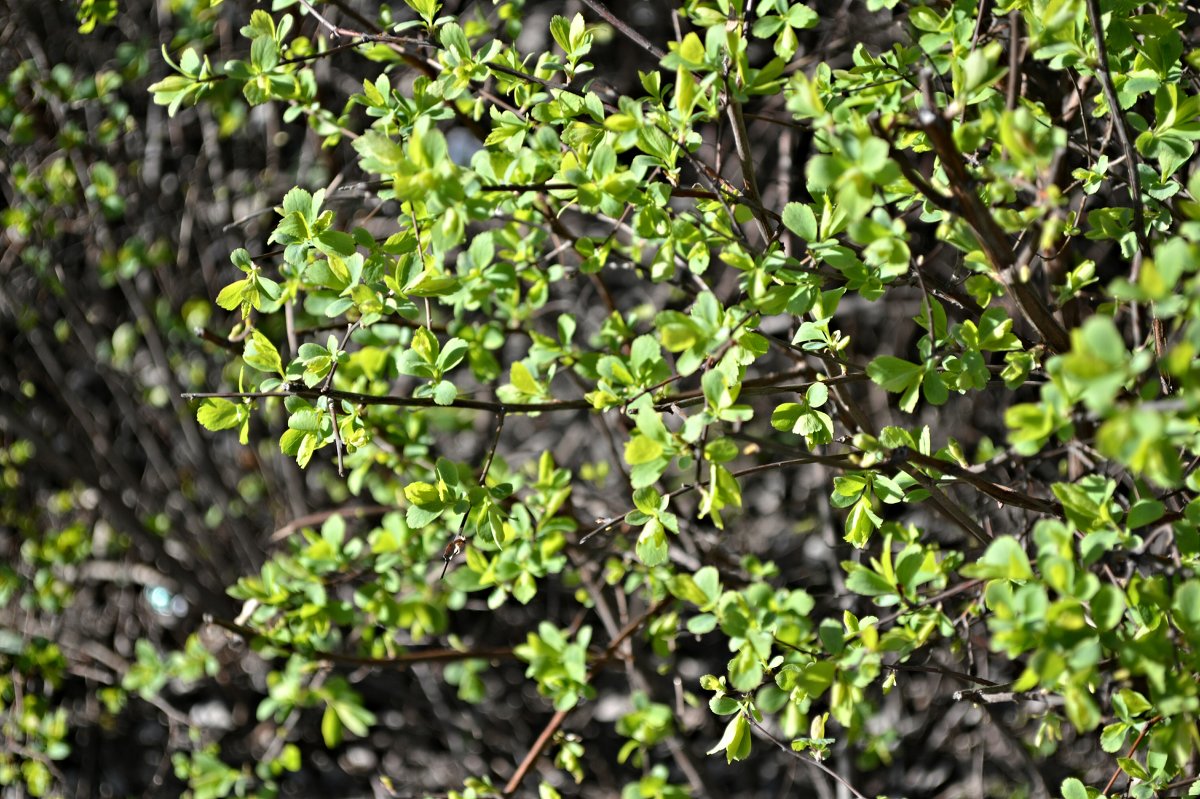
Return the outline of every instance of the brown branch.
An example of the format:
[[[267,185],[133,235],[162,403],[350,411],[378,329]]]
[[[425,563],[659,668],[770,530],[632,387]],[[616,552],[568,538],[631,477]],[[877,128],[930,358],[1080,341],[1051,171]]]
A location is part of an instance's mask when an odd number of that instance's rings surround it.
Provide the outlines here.
[[[992,688],[998,688],[1001,684],[976,676],[946,668],[897,663],[892,665],[884,664],[882,668],[892,671],[912,672],[933,674],[952,677],[961,681]]]
[[[956,701],[970,701],[981,705],[1004,704],[1022,701],[1037,701],[1056,706],[1062,701],[1050,694],[1044,689],[1023,692],[1005,691],[996,692],[985,688],[957,691],[951,697]]]
[[[817,463],[834,468],[849,468],[854,466],[849,462],[850,452],[836,455],[812,455],[753,466],[731,473],[734,479],[753,474],[791,466]],[[598,519],[599,524],[581,537],[578,543],[582,545],[594,536],[621,523],[625,517],[623,513],[621,516]],[[702,487],[701,483],[688,483],[667,493],[666,497],[673,498],[687,494]]]
[[[203,623],[216,626],[236,635],[248,642],[258,639],[273,648],[292,654],[300,655],[315,661],[324,661],[341,664],[379,668],[406,669],[415,664],[426,663],[447,663],[473,659],[495,660],[514,658],[515,654],[512,647],[492,647],[470,650],[462,650],[442,648],[419,649],[387,658],[376,658],[299,649],[288,643],[278,642],[261,632],[235,622],[206,615]]]
[[[488,62],[485,66],[491,70],[539,85],[548,90],[558,90],[581,98],[586,97],[585,93],[564,84],[554,84],[547,80],[495,62]]]
[[[444,579],[448,568],[451,562],[466,546],[466,540],[463,534],[472,509],[469,505],[467,511],[463,514],[457,531],[451,538],[443,550],[444,565],[439,579]],[[505,416],[501,411],[497,416],[497,424],[487,457],[479,478],[479,485],[485,488],[488,474],[497,449],[504,424]]]
[[[1013,10],[1009,15],[1010,38],[1009,47],[1009,72],[1006,89],[1006,109],[1010,111],[1014,110],[1016,106],[1020,84],[1023,49],[1022,42],[1020,38],[1020,12]]]
[[[326,397],[348,401],[354,404],[400,407],[457,408],[512,414],[584,410],[593,409],[587,400],[565,400],[537,403],[511,403],[457,398],[447,405],[440,405],[431,398],[424,398],[387,395],[373,395],[332,389],[324,391],[314,388],[295,388],[286,390],[253,392],[193,392],[180,395],[186,400],[213,398],[238,399],[256,399],[285,398],[295,396],[311,399]]]
[[[197,337],[216,346],[237,354],[241,354],[240,348],[232,341],[226,338],[220,336],[208,328],[197,327],[194,332]]]
[[[329,398],[366,406],[416,407],[423,408],[457,408],[485,411],[502,414],[521,414],[564,411],[595,410],[588,400],[582,399],[527,403],[515,403],[481,400],[458,397],[448,404],[440,405],[431,398],[391,395],[376,395],[330,389],[295,387],[273,391],[245,392],[190,392],[180,395],[186,400],[214,398],[229,399],[255,399],[286,398],[294,396],[310,399]],[[812,383],[772,385],[754,379],[743,382],[742,394],[746,396],[805,391]],[[661,412],[676,407],[687,407],[704,401],[702,391],[697,389],[665,397],[653,406]],[[832,377],[819,382],[830,384],[867,380],[866,375],[857,373]]]
[[[764,211],[760,193],[758,188],[755,168],[747,130],[743,116],[741,103],[731,96],[730,90],[726,88],[726,107],[734,136],[735,150],[739,160],[746,194],[752,202],[751,207],[765,244],[770,242],[772,238],[769,220]]]
[[[583,0],[584,4],[629,39],[656,59],[660,60],[666,55],[663,51],[623,21],[618,18],[605,6],[598,0]]]
[[[483,192],[527,192],[573,191],[580,188],[574,184],[549,182],[549,183],[515,184],[483,184],[478,189]],[[651,181],[644,186],[642,190],[648,190],[652,187],[664,185],[669,186],[671,198],[685,198],[711,200],[721,200],[723,196],[716,192],[703,189],[676,186],[669,183]],[[391,179],[355,182],[341,187],[337,191],[351,191],[357,189],[373,189],[390,186]],[[778,213],[764,207],[762,211],[773,218],[780,218]],[[254,257],[258,258],[282,254],[281,250],[273,253],[265,253]],[[730,193],[736,199],[744,201],[748,198],[742,198]],[[267,209],[261,212],[265,213],[272,209]]]
[[[877,626],[881,629],[894,623],[906,614],[937,603],[956,595],[965,592],[982,585],[985,581],[981,579],[971,579],[959,584],[942,590],[935,594],[929,595],[918,602],[879,619]]]
[[[922,177],[912,184],[936,206],[963,219],[975,235],[996,277],[1012,295],[1019,310],[1052,350],[1060,352],[1070,349],[1069,338],[1065,330],[1029,285],[1013,275],[1014,253],[1006,235],[974,189],[974,181],[954,140],[953,133],[943,113],[937,108],[932,82],[932,72],[926,68],[921,75],[921,85],[926,104],[917,113],[918,123],[945,169],[951,197],[937,191]],[[917,171],[902,158],[896,161],[911,183]],[[890,142],[887,131],[882,132]]]
[[[431,79],[436,78],[441,68],[438,64],[411,52],[405,48],[409,46],[431,47],[430,43],[421,40],[392,36],[381,32],[367,33],[332,25],[316,14],[317,19],[330,30],[330,35],[335,38],[342,35],[388,45],[400,56],[405,63]],[[482,142],[488,133],[477,120],[462,111],[454,102],[445,101],[445,105],[451,110],[459,124],[469,130]],[[332,4],[363,27],[375,27],[372,22],[341,0],[329,0]],[[313,9],[308,0],[301,0],[308,9]]]
[[[502,792],[505,797],[513,795],[538,759],[573,708],[556,712],[519,765]],[[658,601],[636,618],[630,621],[610,643],[604,651],[591,665],[585,679],[590,681],[599,669],[612,659],[622,644],[644,624],[660,612],[673,599],[669,596]]]
[[[1063,511],[1061,505],[1054,501],[1040,499],[1020,492],[1008,487],[989,480],[955,463],[943,460],[908,449],[904,454],[905,458],[924,468],[940,471],[968,484],[999,502],[1037,512],[1063,518]]]
[[[1127,753],[1126,758],[1131,758],[1135,753],[1141,742],[1145,737],[1153,726],[1164,718],[1160,715],[1154,717],[1147,721],[1144,727],[1134,741]],[[1106,796],[1113,787],[1121,772],[1120,767],[1117,767],[1111,776],[1102,793]]]
[[[296,518],[274,531],[268,541],[274,543],[287,538],[300,528],[320,524],[335,516],[346,518],[361,519],[381,516],[387,513],[404,509],[397,506],[383,505],[366,505],[331,509],[315,512]]]
[[[937,512],[956,524],[973,537],[978,542],[986,546],[991,541],[986,533],[973,518],[938,487],[928,476],[909,465],[901,463],[897,466],[897,470],[909,475],[929,493],[931,504]]]
[[[1119,104],[1119,99],[1110,73],[1101,12],[1098,0],[1084,0],[1097,54],[1096,72],[1101,84],[1125,159],[1128,187],[1133,206],[1134,227],[1139,249],[1139,257],[1135,262],[1131,279],[1136,281],[1141,258],[1150,251],[1146,237],[1144,212],[1137,166],[1137,155],[1130,138],[1127,125]]]

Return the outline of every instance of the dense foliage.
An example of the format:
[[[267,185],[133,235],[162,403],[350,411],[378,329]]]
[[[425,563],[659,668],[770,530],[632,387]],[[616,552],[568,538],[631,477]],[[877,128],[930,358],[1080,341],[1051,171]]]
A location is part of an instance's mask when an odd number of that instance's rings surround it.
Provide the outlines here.
[[[0,519],[3,525],[0,782],[18,795],[124,794],[490,796],[759,796],[796,787],[822,796],[1195,795],[1200,704],[1200,325],[1198,13],[1174,3],[1078,0],[822,3],[687,0],[677,7],[536,4],[276,0],[273,7],[179,0],[154,5],[162,48],[140,37],[149,8],[83,0],[68,41],[51,12],[25,7],[4,30],[5,283]],[[137,746],[149,767],[114,770],[103,755]]]

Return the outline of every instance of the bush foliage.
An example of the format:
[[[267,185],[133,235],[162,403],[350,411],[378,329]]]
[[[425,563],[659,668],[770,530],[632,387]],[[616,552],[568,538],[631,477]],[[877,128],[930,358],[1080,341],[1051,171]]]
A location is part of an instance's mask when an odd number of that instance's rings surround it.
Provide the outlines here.
[[[183,467],[162,430],[141,436],[169,503],[88,497],[137,488],[137,473],[27,478],[28,462],[57,451],[49,420],[20,422],[55,377],[41,315],[62,313],[59,346],[108,321],[42,300],[36,314],[5,301],[5,327],[31,337],[5,387],[6,541],[21,561],[4,572],[8,676],[0,679],[8,753],[0,755],[0,781],[37,796],[74,790],[87,728],[104,724],[68,699],[81,686],[117,720],[146,702],[169,720],[162,780],[195,797],[365,790],[391,795],[761,795],[788,780],[836,795],[1156,796],[1195,793],[1200,701],[1200,420],[1200,175],[1192,160],[1200,129],[1195,12],[1174,3],[868,0],[862,5],[687,0],[675,8],[584,1],[582,13],[515,0],[463,5],[407,0],[403,6],[278,0],[269,7],[172,1],[158,70],[145,42],[80,94],[36,57],[12,72],[0,101],[9,143],[37,151],[40,106],[62,115],[56,156],[12,161],[5,223],[29,291],[74,292],[48,247],[73,202],[89,214],[90,262],[136,326],[111,330],[101,395],[123,393],[136,352],[150,351],[145,395],[115,399],[126,418],[148,404],[186,437]],[[191,245],[160,230],[136,239],[130,186],[152,162],[137,146],[121,168],[107,164],[121,127],[150,141],[162,125],[200,147],[225,206],[212,214],[199,296],[175,293],[165,277]],[[148,621],[95,676],[86,647],[56,636],[56,621],[79,609],[82,573],[117,556],[167,572],[124,580],[144,590],[88,593],[98,607],[121,596],[185,618],[173,636]],[[114,92],[154,73],[144,132]],[[114,4],[80,3],[77,23],[103,37],[122,17]],[[87,104],[113,125],[71,134],[71,103]],[[60,508],[22,506],[59,484]],[[228,711],[225,727],[204,721],[205,701]],[[147,280],[157,272],[162,302],[146,305]],[[104,424],[53,394],[81,424]],[[185,334],[199,320],[207,346]]]

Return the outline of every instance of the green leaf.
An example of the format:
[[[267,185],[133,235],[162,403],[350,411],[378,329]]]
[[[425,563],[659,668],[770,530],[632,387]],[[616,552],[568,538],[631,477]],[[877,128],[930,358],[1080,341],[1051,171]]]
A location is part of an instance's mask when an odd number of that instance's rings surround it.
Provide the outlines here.
[[[870,498],[864,496],[855,502],[846,520],[845,529],[845,539],[857,548],[865,546],[874,530],[882,521],[872,510]]]
[[[339,717],[332,705],[327,705],[322,717],[321,726],[322,737],[326,747],[330,749],[333,749],[340,745],[343,737],[343,728]]]
[[[1152,499],[1140,499],[1131,505],[1127,516],[1126,523],[1130,529],[1140,528],[1159,520],[1165,514],[1165,507],[1162,502]]]
[[[740,648],[729,663],[730,684],[737,690],[743,692],[748,692],[753,690],[761,684],[764,674],[761,661],[754,648],[747,643]]]
[[[891,356],[881,356],[871,361],[867,367],[867,372],[871,380],[888,391],[893,393],[905,391],[919,383],[924,370],[922,366]]]
[[[806,403],[813,408],[818,408],[823,406],[826,402],[828,398],[828,387],[823,383],[818,382],[810,385],[806,392],[805,397]]]
[[[1121,770],[1133,779],[1145,781],[1150,779],[1150,774],[1143,765],[1133,758],[1127,757],[1117,757],[1116,761]]]
[[[797,3],[793,3],[788,10],[787,19],[789,27],[796,29],[806,29],[814,27],[818,24],[820,18],[817,12],[805,5]]]
[[[453,403],[457,396],[457,388],[453,383],[447,380],[441,380],[434,385],[433,390],[433,400],[439,405],[447,406]]]
[[[852,564],[852,568],[846,578],[846,588],[860,595],[871,597],[896,594],[896,588],[881,575],[859,564]]]
[[[1071,777],[1064,780],[1061,785],[1062,799],[1088,799],[1088,793],[1084,784],[1076,778]]]
[[[1121,589],[1114,585],[1105,582],[1100,588],[1096,595],[1091,598],[1091,605],[1092,615],[1098,629],[1105,631],[1113,629],[1119,624],[1126,607],[1125,597]]]
[[[844,629],[843,624],[832,618],[827,618],[822,620],[818,628],[819,637],[826,651],[830,654],[835,656],[841,653],[845,644]]]
[[[1174,620],[1186,637],[1194,643],[1200,643],[1200,579],[1193,578],[1186,581],[1176,589],[1172,608]]]
[[[1028,557],[1020,543],[1012,536],[1002,536],[995,539],[989,546],[984,554],[976,563],[967,565],[961,570],[964,575],[969,577],[987,579],[1031,580],[1034,576]]]
[[[795,202],[785,204],[782,215],[782,219],[785,226],[798,237],[807,243],[818,241],[818,232],[817,221],[812,208],[807,205]]]
[[[237,426],[240,422],[239,406],[233,402],[220,398],[210,398],[202,401],[197,411],[197,421],[208,430],[217,431]]]
[[[254,329],[246,340],[244,347],[243,358],[246,364],[262,372],[273,372],[282,376],[284,374],[281,360],[278,351],[268,338],[258,330]]]
[[[414,482],[404,487],[403,492],[406,499],[410,502],[419,505],[432,505],[441,501],[441,497],[437,487],[429,483],[423,482]]]
[[[715,746],[706,753],[710,755],[725,751],[728,762],[743,759],[748,756],[750,749],[750,736],[749,725],[743,714],[739,713],[727,725],[721,738]]]
[[[663,446],[645,435],[635,434],[625,445],[625,460],[631,467],[652,462],[660,458],[664,452]]]
[[[216,299],[216,304],[223,309],[232,311],[237,308],[243,303],[246,290],[251,284],[250,279],[242,279],[228,285],[221,290]]]
[[[705,613],[690,618],[687,622],[686,627],[691,634],[699,636],[704,635],[714,630],[719,622],[716,615]]]
[[[702,605],[707,601],[707,597],[700,589],[690,575],[684,574],[678,574],[671,577],[668,583],[668,588],[672,594],[678,598],[698,606]]]
[[[512,364],[510,371],[510,382],[522,394],[535,397],[541,395],[541,387],[533,376],[528,367],[523,362],[517,361]]]
[[[662,496],[657,490],[652,487],[644,487],[636,490],[633,495],[634,504],[637,509],[648,515],[653,516],[657,515],[662,508]]]
[[[831,660],[819,660],[811,663],[803,668],[797,677],[796,684],[797,688],[803,690],[807,696],[814,699],[819,697],[832,686],[836,673],[836,666]]]
[[[692,69],[698,69],[703,67],[705,59],[705,48],[699,37],[694,33],[688,33],[679,46],[679,55],[685,67]]]
[[[329,255],[335,255],[348,259],[356,253],[356,244],[354,238],[350,234],[334,230],[325,230],[318,235],[314,241],[317,249]]]
[[[1125,744],[1131,725],[1125,722],[1117,722],[1104,727],[1100,737],[1100,743],[1101,747],[1105,752],[1114,753],[1125,748]]]
[[[643,528],[637,540],[636,549],[637,556],[642,563],[649,567],[660,566],[668,561],[668,545],[666,533],[661,523],[656,520],[651,520]]]

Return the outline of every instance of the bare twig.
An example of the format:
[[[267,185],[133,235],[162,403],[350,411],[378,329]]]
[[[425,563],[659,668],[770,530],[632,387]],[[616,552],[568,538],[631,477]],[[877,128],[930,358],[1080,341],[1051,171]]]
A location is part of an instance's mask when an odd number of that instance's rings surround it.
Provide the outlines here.
[[[1138,242],[1139,256],[1135,261],[1130,279],[1136,281],[1142,256],[1149,252],[1149,245],[1146,237],[1144,211],[1137,167],[1139,162],[1129,134],[1127,124],[1121,109],[1115,87],[1110,73],[1101,12],[1098,0],[1085,0],[1085,5],[1097,53],[1096,71],[1112,116],[1125,159],[1128,187],[1133,207],[1135,234]]]
[[[660,61],[665,55],[663,51],[623,21],[618,18],[605,6],[598,0],[583,0],[584,4],[600,16],[617,30],[641,48]]]
[[[755,168],[747,130],[743,116],[741,104],[732,94],[731,90],[726,88],[726,107],[734,136],[735,148],[739,161],[746,193],[752,201],[751,207],[758,225],[760,234],[766,244],[772,239],[770,222],[764,211],[760,193],[758,188]]]
[[[457,531],[445,547],[442,556],[445,562],[439,579],[444,579],[446,572],[451,561],[462,552],[467,543],[463,533],[472,509],[468,507],[467,511],[463,514]],[[479,486],[485,487],[489,471],[493,461],[503,427],[505,416],[504,412],[499,412],[497,416],[497,424],[491,445],[479,479]]]
[[[358,519],[371,518],[402,509],[401,507],[389,505],[364,505],[338,508],[315,512],[292,520],[272,533],[268,541],[273,543],[287,538],[300,528],[321,524],[330,518],[335,516]]]
[[[746,716],[752,727],[756,729],[760,735],[776,745],[781,750],[807,765],[814,766],[839,783],[858,799],[865,799],[867,798],[849,782],[835,771],[817,760],[804,757],[801,753],[792,749],[776,738],[761,725],[753,716]]]
[[[315,661],[319,661],[357,666],[392,669],[406,669],[417,663],[447,663],[473,659],[495,660],[515,657],[512,647],[490,647],[466,650],[440,648],[418,649],[387,658],[377,658],[316,651],[310,652],[296,649],[292,644],[275,641],[266,634],[235,622],[207,615],[204,623],[223,628],[248,642],[260,639],[272,648],[288,653],[300,654]]]

